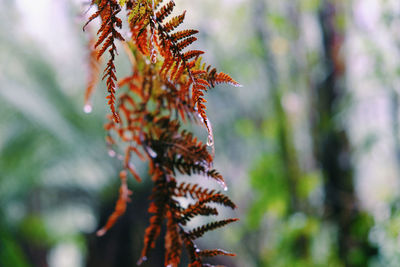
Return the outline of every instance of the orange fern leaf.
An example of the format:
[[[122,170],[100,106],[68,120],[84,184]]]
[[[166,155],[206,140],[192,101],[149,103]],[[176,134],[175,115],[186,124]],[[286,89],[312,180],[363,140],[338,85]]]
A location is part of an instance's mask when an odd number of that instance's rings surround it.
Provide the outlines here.
[[[204,257],[213,257],[219,255],[231,256],[235,256],[235,254],[233,253],[228,252],[221,249],[216,249],[212,250],[203,250],[199,252],[198,251],[199,256]]]
[[[97,236],[103,236],[115,223],[120,216],[125,213],[127,204],[130,200],[129,196],[133,193],[128,189],[126,180],[127,176],[126,171],[121,171],[120,174],[121,184],[120,188],[119,197],[115,207],[115,211],[112,213],[104,227],[97,231]]]
[[[185,17],[186,11],[184,11],[181,15],[177,16],[174,17],[169,20],[164,26],[164,31],[168,33],[172,31],[178,27],[179,25],[183,23]]]
[[[122,21],[116,16],[121,10],[120,6],[116,0],[101,0],[98,6],[98,11],[93,14],[89,19],[85,26],[94,19],[100,16],[102,20],[102,23],[97,33],[100,36],[94,46],[96,48],[102,44],[102,46],[98,53],[97,57],[100,58],[107,49],[109,49],[110,57],[104,72],[103,81],[106,77],[106,83],[109,94],[107,97],[110,108],[114,118],[115,122],[119,122],[119,117],[115,109],[115,91],[116,87],[115,84],[117,79],[115,73],[114,59],[117,52],[115,44],[115,39],[124,40],[123,36],[115,28],[122,28]]]
[[[90,101],[91,97],[93,93],[99,78],[100,66],[100,62],[98,58],[97,57],[97,53],[96,49],[93,48],[94,40],[92,39],[88,42],[90,54],[89,55],[89,71],[88,80],[85,93],[84,102],[84,112],[89,113],[91,112],[92,108]]]
[[[165,5],[157,12],[156,13],[156,20],[161,23],[167,16],[171,14],[175,5],[174,1],[172,0]]]

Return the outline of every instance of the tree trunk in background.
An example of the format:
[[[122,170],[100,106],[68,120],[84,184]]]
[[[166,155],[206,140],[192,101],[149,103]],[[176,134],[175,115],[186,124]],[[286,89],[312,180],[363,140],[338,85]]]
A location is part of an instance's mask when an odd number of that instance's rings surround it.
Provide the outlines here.
[[[366,266],[370,257],[375,253],[368,241],[369,225],[363,225],[365,220],[360,219],[364,216],[360,210],[354,187],[354,178],[351,153],[347,135],[342,122],[338,121],[338,114],[340,110],[340,104],[345,94],[345,63],[342,51],[345,37],[343,24],[345,16],[341,9],[340,1],[322,1],[319,13],[319,21],[323,40],[323,53],[322,58],[325,71],[325,78],[315,88],[314,110],[312,114],[313,118],[314,147],[317,160],[320,163],[324,178],[324,187],[325,195],[324,208],[325,218],[337,226],[338,255],[346,266]]]
[[[271,99],[271,103],[273,107],[273,113],[277,122],[277,141],[279,149],[278,153],[284,167],[283,172],[287,182],[290,195],[290,205],[288,208],[288,214],[299,210],[299,199],[297,195],[297,184],[299,173],[299,167],[296,152],[293,145],[289,122],[286,113],[282,106],[282,89],[280,84],[279,75],[276,69],[277,67],[275,59],[270,46],[270,36],[264,19],[265,19],[267,13],[266,0],[253,0],[253,14],[256,38],[261,45],[261,58],[263,69],[268,79],[269,84],[268,88]]]

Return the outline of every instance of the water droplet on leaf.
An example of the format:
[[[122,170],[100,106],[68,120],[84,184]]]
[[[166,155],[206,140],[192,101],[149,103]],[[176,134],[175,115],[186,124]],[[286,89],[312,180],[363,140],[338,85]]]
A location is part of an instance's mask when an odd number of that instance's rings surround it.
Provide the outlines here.
[[[228,188],[226,184],[223,180],[219,180],[217,181],[219,185],[223,188],[223,191],[228,191]]]
[[[86,114],[87,112],[87,114],[92,112],[92,106],[89,104],[85,104],[83,110]]]
[[[147,149],[148,153],[151,158],[156,158],[157,157],[157,153],[152,149],[149,147]]]
[[[103,228],[99,230],[96,232],[96,235],[100,237],[104,235],[107,231],[107,230]]]
[[[108,155],[111,157],[115,157],[116,156],[116,152],[114,150],[110,149],[108,151]]]
[[[157,61],[157,55],[155,50],[154,48],[151,52],[151,61],[154,65]]]
[[[209,146],[213,146],[214,142],[212,135],[208,135],[207,141],[207,145]]]
[[[147,261],[147,257],[145,256],[144,256],[138,260],[137,265],[141,265],[144,261]]]

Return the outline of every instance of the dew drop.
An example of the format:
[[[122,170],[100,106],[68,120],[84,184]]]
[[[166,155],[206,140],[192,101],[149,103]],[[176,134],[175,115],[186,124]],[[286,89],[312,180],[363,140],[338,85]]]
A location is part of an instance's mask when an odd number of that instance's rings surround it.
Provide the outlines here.
[[[151,158],[156,158],[157,157],[157,153],[152,149],[149,147],[147,148],[148,154],[149,154]]]
[[[116,156],[116,152],[114,150],[110,149],[108,151],[108,155],[111,157],[115,157]]]
[[[130,161],[128,164],[128,168],[135,170],[136,170],[135,165],[134,167],[134,163],[133,165]]]
[[[148,257],[144,256],[137,261],[137,265],[141,265],[144,261],[147,261],[147,258]]]
[[[84,105],[83,111],[86,113],[87,113],[87,114],[92,112],[92,106],[91,105],[87,103],[87,104]]]
[[[103,228],[99,230],[96,232],[96,234],[99,238],[100,237],[104,235],[107,231],[107,230]]]
[[[151,52],[151,61],[153,64],[157,63],[157,55],[155,50],[154,48]]]
[[[219,180],[217,181],[219,185],[223,188],[223,191],[228,191],[228,188],[226,184],[223,180]]]
[[[212,135],[210,135],[212,134],[208,135],[207,141],[207,145],[209,146],[213,146],[214,142]]]
[[[201,250],[197,248],[196,247],[196,251],[195,249],[196,253],[202,252],[201,251]]]

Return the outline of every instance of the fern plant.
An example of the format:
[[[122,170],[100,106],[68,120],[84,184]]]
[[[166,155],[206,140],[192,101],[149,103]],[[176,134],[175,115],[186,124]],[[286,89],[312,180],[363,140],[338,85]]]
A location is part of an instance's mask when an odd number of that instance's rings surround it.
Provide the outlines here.
[[[183,246],[187,251],[191,266],[211,266],[202,262],[203,258],[219,255],[235,255],[219,249],[207,250],[199,250],[193,241],[209,231],[233,222],[238,219],[226,219],[209,223],[193,229],[187,229],[187,224],[193,217],[218,215],[218,209],[211,204],[217,204],[234,209],[235,205],[226,195],[191,183],[178,183],[175,177],[179,174],[187,175],[200,174],[212,179],[226,188],[222,175],[212,167],[213,159],[213,137],[211,124],[207,118],[204,92],[220,83],[226,83],[236,86],[241,86],[228,75],[217,70],[203,62],[201,56],[204,51],[187,49],[196,39],[195,34],[199,31],[191,29],[177,31],[176,28],[184,22],[185,13],[168,19],[175,6],[174,1],[150,0],[93,0],[91,4],[97,6],[97,11],[91,16],[86,24],[97,18],[101,18],[101,25],[97,32],[98,37],[93,49],[98,48],[96,59],[91,52],[92,74],[98,73],[98,60],[108,49],[109,57],[104,73],[108,93],[107,97],[111,112],[105,125],[107,133],[107,143],[114,149],[124,150],[123,169],[120,173],[121,183],[119,197],[114,211],[109,218],[105,226],[96,233],[100,236],[104,235],[124,212],[131,193],[127,185],[128,174],[141,181],[132,161],[133,154],[149,163],[149,173],[154,183],[149,211],[152,215],[145,233],[143,249],[138,264],[146,260],[160,234],[162,225],[166,223],[165,246],[165,266],[179,266]],[[117,54],[116,40],[120,40],[132,64],[132,72],[130,76],[117,81],[114,59]],[[207,145],[203,143],[189,131],[182,129],[182,123],[202,123],[208,131]],[[122,21],[118,16],[122,8],[126,9],[129,38],[123,38],[120,32]],[[89,101],[95,78],[91,78],[86,93],[86,109],[90,110]],[[189,205],[183,206],[177,198],[186,198],[192,200]],[[121,88],[117,95],[116,88]],[[211,153],[208,146],[212,147]]]

